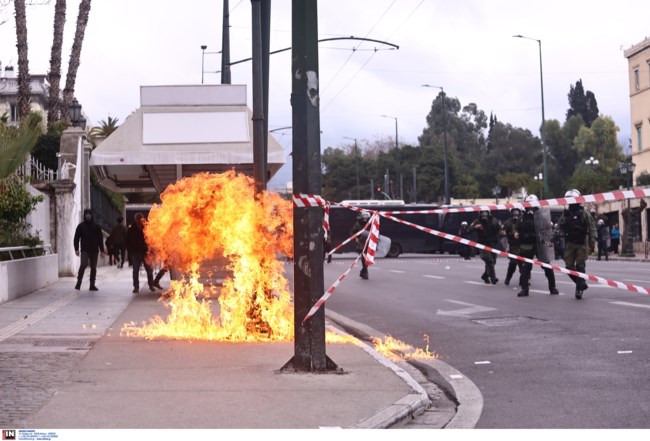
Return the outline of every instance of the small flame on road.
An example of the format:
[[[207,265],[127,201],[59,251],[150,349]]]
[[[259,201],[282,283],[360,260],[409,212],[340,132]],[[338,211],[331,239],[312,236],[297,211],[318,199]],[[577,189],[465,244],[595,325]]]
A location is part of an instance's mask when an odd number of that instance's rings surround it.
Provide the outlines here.
[[[390,336],[386,336],[383,340],[378,338],[373,338],[373,344],[376,351],[393,361],[398,361],[403,359],[407,360],[411,360],[415,359],[420,360],[432,360],[437,358],[436,354],[429,351],[429,336],[425,334],[424,337],[426,344],[425,348],[416,348]]]

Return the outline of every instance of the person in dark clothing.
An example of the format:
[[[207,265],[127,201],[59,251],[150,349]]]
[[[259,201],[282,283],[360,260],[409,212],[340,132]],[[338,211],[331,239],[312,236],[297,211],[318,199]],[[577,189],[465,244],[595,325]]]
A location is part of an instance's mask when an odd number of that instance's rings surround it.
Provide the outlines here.
[[[545,263],[550,263],[550,256],[545,256],[543,250],[537,249],[542,244],[543,232],[537,231],[535,219],[536,213],[540,208],[534,207],[529,207],[526,210],[522,219],[519,223],[518,230],[520,241],[520,255],[525,258],[532,259],[536,258]],[[532,268],[532,263],[526,262],[522,262],[520,281],[521,291],[516,295],[519,297],[525,297],[529,295],[530,280]],[[548,282],[549,291],[551,295],[558,295],[559,292],[556,286],[555,275],[552,269],[543,267],[544,272]],[[530,195],[526,197],[525,202],[537,202],[538,198],[534,195]],[[550,245],[550,235],[551,231],[549,228],[549,247]],[[549,227],[552,226],[549,216]]]
[[[503,226],[503,231],[507,238],[509,247],[508,252],[516,255],[520,255],[520,246],[519,227],[521,216],[521,210],[518,208],[514,208],[510,210],[511,216],[510,218],[506,220]],[[518,268],[521,275],[522,271],[522,262],[516,259],[510,258],[505,279],[504,284],[509,285],[511,279]]]
[[[96,272],[98,256],[99,251],[106,256],[103,240],[102,230],[94,221],[93,215],[91,209],[84,209],[84,221],[79,224],[76,229],[73,241],[75,254],[81,258],[75,289],[80,290],[83,277],[86,267],[90,264],[90,291],[98,291],[96,284]]]
[[[127,230],[126,226],[122,223],[125,219],[121,216],[118,216],[117,223],[113,228],[109,236],[109,238],[115,259],[117,264],[118,257],[122,258],[121,259],[119,264],[119,268],[122,268],[124,264],[126,251],[126,240]]]
[[[469,240],[471,240],[472,233],[469,229],[469,225],[466,221],[462,221],[460,229],[458,235],[460,237]],[[472,252],[472,248],[468,245],[460,244],[459,247],[459,254],[466,260],[470,260]]]
[[[491,215],[490,211],[481,211],[479,217],[471,223],[470,229],[476,230],[478,235],[478,242],[492,248],[497,249],[499,239],[499,235],[502,228],[500,221]],[[498,281],[495,271],[495,267],[497,255],[491,252],[482,249],[480,252],[480,258],[485,262],[485,269],[481,279],[487,284],[491,283],[495,285]]]
[[[149,287],[151,291],[155,291],[153,275],[153,271],[150,265],[146,262],[145,258],[148,250],[144,234],[145,220],[142,213],[135,213],[134,222],[129,226],[126,237],[126,243],[128,251],[133,267],[133,293],[139,293],[139,274],[140,266],[143,265],[146,273]]]
[[[604,252],[605,259],[607,262],[608,258],[608,250],[611,244],[610,241],[610,231],[608,226],[602,218],[597,221],[597,236],[598,256],[597,260],[601,260],[601,256]]]
[[[356,221],[351,230],[349,234],[353,235],[364,228],[364,227],[368,222],[370,218],[370,212],[364,211],[357,216]],[[367,235],[362,234],[356,237],[357,251],[360,255],[363,251],[363,250],[367,237]],[[366,280],[369,278],[368,271],[368,266],[364,256],[360,258],[362,265],[362,269],[360,272],[360,277]]]

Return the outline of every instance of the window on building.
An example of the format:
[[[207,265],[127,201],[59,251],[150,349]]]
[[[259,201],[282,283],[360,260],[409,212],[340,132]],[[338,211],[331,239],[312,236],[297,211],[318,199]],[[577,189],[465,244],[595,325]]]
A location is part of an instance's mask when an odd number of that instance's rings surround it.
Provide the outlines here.
[[[636,126],[636,133],[637,139],[638,151],[642,151],[643,147],[642,142],[642,125],[640,124]]]
[[[11,103],[10,106],[10,121],[13,122],[18,122],[18,107],[16,103]]]
[[[639,82],[639,70],[637,67],[634,71],[634,87],[635,91],[639,91],[640,87]]]

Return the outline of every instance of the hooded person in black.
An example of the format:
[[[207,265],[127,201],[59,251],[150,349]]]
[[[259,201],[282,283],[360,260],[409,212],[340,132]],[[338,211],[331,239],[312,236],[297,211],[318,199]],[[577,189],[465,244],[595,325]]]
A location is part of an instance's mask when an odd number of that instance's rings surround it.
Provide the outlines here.
[[[95,283],[96,279],[96,271],[99,251],[101,250],[102,254],[106,254],[104,248],[102,230],[94,221],[93,212],[89,209],[84,209],[84,221],[77,226],[73,240],[74,244],[75,254],[81,258],[80,265],[78,272],[77,283],[75,286],[76,291],[80,289],[84,273],[87,266],[90,265],[90,291],[98,291]]]

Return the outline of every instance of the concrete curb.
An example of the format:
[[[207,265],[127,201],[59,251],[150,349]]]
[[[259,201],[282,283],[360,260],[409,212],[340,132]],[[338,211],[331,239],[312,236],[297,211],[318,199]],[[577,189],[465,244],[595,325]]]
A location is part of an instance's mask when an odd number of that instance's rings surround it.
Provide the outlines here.
[[[477,386],[467,377],[451,366],[439,360],[428,360],[417,362],[426,366],[439,374],[448,384],[458,404],[456,412],[446,424],[442,424],[438,428],[474,428],[479,420],[483,406],[483,397]],[[426,404],[423,400],[417,401],[415,397],[420,396],[424,390],[418,382],[419,387],[413,389],[418,391],[418,395],[410,395],[370,417],[359,422],[354,428],[384,428],[392,426],[419,412],[423,412],[431,404],[427,395]],[[374,337],[384,339],[386,335],[368,326],[350,319],[330,310],[326,310],[326,318],[331,321],[345,328],[354,332],[355,336],[365,338]],[[420,382],[431,382],[413,366],[403,361],[398,363],[403,366],[397,369],[411,379],[406,383],[413,388],[412,383],[417,381],[412,376],[420,377]],[[368,346],[363,344],[369,349],[390,364],[394,364]],[[370,423],[375,424],[374,426],[365,426]],[[412,374],[406,373],[411,370]]]

